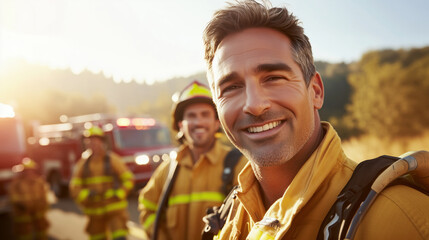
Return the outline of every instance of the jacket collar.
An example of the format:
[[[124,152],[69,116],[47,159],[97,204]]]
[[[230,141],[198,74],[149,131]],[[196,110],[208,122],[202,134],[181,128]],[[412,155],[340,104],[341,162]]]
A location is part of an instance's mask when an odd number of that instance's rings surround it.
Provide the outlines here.
[[[207,152],[201,155],[199,159],[198,159],[196,163],[197,163],[204,160],[202,159],[205,159],[213,165],[220,161],[224,160],[219,158],[219,153],[223,151],[221,149],[225,147],[216,139],[214,143],[212,148]],[[191,151],[188,144],[186,143],[185,143],[180,146],[178,155],[177,160],[179,163],[192,166],[193,165],[191,155]]]
[[[286,228],[281,230],[287,231],[292,221],[293,216],[307,203],[314,193],[338,162],[338,159],[344,161],[345,157],[341,147],[341,142],[336,132],[330,124],[326,122],[322,122],[322,126],[326,133],[323,140],[299,171],[285,192],[282,198],[278,200],[266,211],[264,209],[258,183],[249,163],[241,173],[238,180],[242,190],[237,195],[246,210],[254,222],[260,221],[262,217],[271,217],[279,220]],[[257,209],[255,212],[253,209]]]

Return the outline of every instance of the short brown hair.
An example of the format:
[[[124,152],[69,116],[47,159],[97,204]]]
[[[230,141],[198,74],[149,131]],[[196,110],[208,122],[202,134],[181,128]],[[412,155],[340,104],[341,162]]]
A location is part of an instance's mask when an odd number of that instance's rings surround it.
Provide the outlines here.
[[[216,12],[211,20],[205,28],[203,37],[205,48],[205,60],[207,61],[208,69],[211,72],[213,59],[217,49],[222,40],[228,35],[242,31],[249,28],[255,28],[260,27],[273,29],[285,35],[291,40],[292,46],[292,53],[294,60],[300,67],[307,85],[312,77],[316,72],[313,60],[311,45],[308,38],[304,33],[304,29],[299,24],[299,20],[285,8],[275,7],[271,7],[264,5],[252,0],[246,0],[242,1],[236,1],[235,4],[229,3],[229,6]]]

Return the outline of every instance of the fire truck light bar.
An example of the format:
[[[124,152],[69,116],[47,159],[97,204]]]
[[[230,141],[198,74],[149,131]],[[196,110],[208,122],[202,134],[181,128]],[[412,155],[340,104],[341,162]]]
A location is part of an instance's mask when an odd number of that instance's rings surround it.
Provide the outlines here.
[[[117,120],[117,125],[120,127],[126,127],[130,126],[141,127],[146,127],[155,126],[156,124],[156,120],[152,118],[131,118],[133,119],[127,118],[120,118],[118,119]]]
[[[128,118],[121,118],[117,119],[117,125],[120,127],[126,127],[130,125],[130,119]]]

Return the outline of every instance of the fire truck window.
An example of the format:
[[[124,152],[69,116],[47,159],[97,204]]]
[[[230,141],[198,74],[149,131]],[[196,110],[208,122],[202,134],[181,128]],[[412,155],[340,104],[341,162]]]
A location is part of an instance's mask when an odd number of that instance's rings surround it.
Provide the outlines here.
[[[154,128],[152,129],[141,130],[133,129],[122,129],[115,131],[114,135],[117,147],[124,149],[137,148],[149,148],[161,146],[171,145],[169,132],[167,128]]]

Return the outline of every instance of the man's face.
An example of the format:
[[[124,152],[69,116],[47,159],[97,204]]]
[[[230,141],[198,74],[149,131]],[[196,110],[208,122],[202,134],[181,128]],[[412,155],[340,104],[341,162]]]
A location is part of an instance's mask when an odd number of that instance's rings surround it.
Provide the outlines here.
[[[219,121],[216,117],[215,111],[213,107],[206,103],[195,103],[186,107],[183,116],[183,120],[179,122],[179,127],[181,132],[183,133],[186,140],[189,144],[195,147],[203,148],[210,147],[213,143],[215,139],[214,135],[218,131],[220,125]]]
[[[276,31],[265,28],[251,28],[226,37],[219,46],[214,57],[210,78],[213,88],[213,97],[217,107],[220,121],[232,143],[244,153],[247,157],[260,166],[273,166],[285,163],[295,156],[303,147],[313,133],[315,126],[315,115],[323,103],[323,87],[319,74],[315,74],[307,88],[300,67],[292,58],[291,45],[289,38]]]
[[[95,154],[102,153],[103,153],[105,148],[104,143],[104,142],[101,138],[97,137],[90,137],[85,139],[85,143],[89,149],[90,148]]]
[[[26,177],[30,177],[37,176],[38,174],[37,170],[35,169],[24,169],[26,170],[22,171],[22,176]]]

